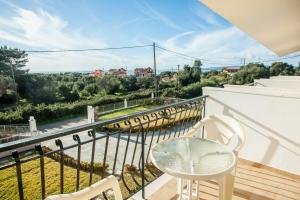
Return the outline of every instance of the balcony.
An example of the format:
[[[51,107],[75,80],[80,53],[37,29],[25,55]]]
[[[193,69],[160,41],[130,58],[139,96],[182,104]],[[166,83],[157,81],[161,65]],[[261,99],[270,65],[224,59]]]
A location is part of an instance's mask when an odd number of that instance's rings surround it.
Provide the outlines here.
[[[0,199],[44,199],[49,195],[61,193],[68,193],[80,190],[94,183],[111,174],[118,178],[124,199],[142,199],[161,200],[176,199],[176,183],[175,179],[161,172],[153,166],[149,157],[150,148],[155,144],[168,139],[181,136],[196,130],[192,127],[205,115],[222,114],[232,116],[242,124],[246,133],[246,143],[240,154],[237,171],[234,194],[234,200],[250,199],[259,200],[295,200],[300,199],[299,153],[299,134],[295,134],[297,129],[296,120],[299,115],[299,100],[297,91],[287,93],[280,89],[270,88],[255,86],[225,86],[225,88],[204,88],[205,96],[161,106],[144,111],[116,118],[101,121],[8,143],[0,145],[0,152],[11,152],[11,157],[7,158],[8,162],[0,166],[1,178],[0,187],[2,191]],[[218,185],[212,181],[207,182],[201,182],[200,193],[200,198],[205,200],[218,199]],[[18,149],[30,146],[34,148],[25,152],[18,151]],[[273,115],[275,109],[281,114],[289,113],[284,118],[280,115]],[[107,192],[102,195],[104,199],[108,199],[111,193]],[[209,134],[205,136],[209,138]]]
[[[261,164],[252,162],[242,159],[240,159],[238,163],[236,176],[235,183],[235,187],[233,196],[233,200],[247,200],[251,199],[256,200],[295,200],[300,198],[300,177],[292,174],[287,173],[283,171],[277,170]],[[176,190],[176,180],[172,178],[169,180],[159,189],[151,195],[148,199],[151,200],[173,200],[177,199]],[[218,196],[219,194],[218,189],[218,185],[213,181],[202,181],[200,184],[200,200],[219,200]]]

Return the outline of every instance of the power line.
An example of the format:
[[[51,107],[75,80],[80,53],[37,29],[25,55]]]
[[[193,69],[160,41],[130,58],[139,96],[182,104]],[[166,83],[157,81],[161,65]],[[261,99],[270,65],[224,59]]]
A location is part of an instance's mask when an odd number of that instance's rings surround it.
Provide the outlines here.
[[[229,63],[224,63],[216,62],[212,60],[204,59],[197,57],[192,56],[178,52],[171,50],[165,48],[160,46],[155,46],[158,48],[165,51],[176,54],[189,59],[196,60],[198,59],[199,60],[207,62],[209,64],[225,65],[234,65]]]
[[[294,55],[282,57],[280,58],[281,57],[278,58],[266,60],[260,61],[258,62],[272,62],[282,60],[293,58],[300,57],[300,54],[296,54],[298,55]]]
[[[112,50],[127,49],[138,48],[149,47],[153,45],[151,44],[147,45],[143,45],[129,46],[117,47],[99,48],[80,49],[73,49],[55,50],[25,50],[25,52],[30,53],[51,53],[68,52],[78,52],[93,51],[97,51]]]
[[[142,48],[147,47],[151,47],[154,45],[152,44],[149,44],[145,45],[125,46],[120,47],[116,47],[98,48],[76,49],[72,49],[54,50],[25,50],[25,52],[30,53],[51,53],[70,52],[77,52],[96,51],[115,50],[125,49]],[[215,60],[205,59],[189,55],[172,50],[163,47],[158,45],[155,46],[155,47],[167,52],[175,54],[185,58],[189,60],[194,60],[198,59],[205,62],[209,64],[226,65],[237,65],[236,63],[234,64],[227,62],[216,62]],[[288,59],[298,57],[300,57],[300,54],[296,55],[295,55],[278,58],[270,59],[259,61],[257,61],[263,63],[266,62],[271,62]],[[232,58],[219,58],[222,59],[234,59]]]

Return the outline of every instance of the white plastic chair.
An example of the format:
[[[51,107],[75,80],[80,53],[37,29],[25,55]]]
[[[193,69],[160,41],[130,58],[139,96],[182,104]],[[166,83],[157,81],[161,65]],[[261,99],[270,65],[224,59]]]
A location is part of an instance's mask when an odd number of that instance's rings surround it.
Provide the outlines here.
[[[79,191],[73,193],[67,194],[62,194],[50,196],[45,199],[46,200],[89,200],[92,198],[96,197],[106,191],[110,189],[112,189],[114,193],[115,200],[123,200],[122,195],[120,189],[119,184],[117,180],[114,176],[110,176],[94,184],[89,187]]]
[[[233,118],[228,116],[222,115],[212,115],[203,119],[196,124],[186,135],[187,136],[202,137],[202,134],[206,138],[217,142],[226,145],[230,150],[234,152],[238,158],[238,153],[242,147],[244,143],[245,139],[244,132],[239,122]],[[225,175],[221,177],[215,177],[219,185],[219,200],[231,200],[234,187],[232,186],[234,185],[235,169],[229,174]],[[182,191],[182,187],[184,187],[183,180],[178,180],[179,189]],[[197,181],[196,191],[198,192],[199,182]]]

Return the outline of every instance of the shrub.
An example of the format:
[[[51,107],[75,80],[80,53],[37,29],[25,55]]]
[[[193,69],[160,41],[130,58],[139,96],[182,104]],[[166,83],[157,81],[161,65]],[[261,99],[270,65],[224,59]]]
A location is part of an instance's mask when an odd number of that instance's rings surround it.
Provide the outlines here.
[[[122,102],[125,98],[129,100],[132,99],[136,99],[148,97],[151,95],[151,90],[144,91],[140,91],[124,96],[120,97],[120,96],[109,95],[102,97],[96,97],[90,100],[83,100],[70,103],[58,103],[46,105],[47,104],[39,104],[35,106],[31,104],[21,105],[23,106],[18,106],[15,110],[3,112],[0,112],[0,124],[13,124],[28,123],[29,116],[34,116],[38,122],[48,121],[50,119],[55,119],[63,117],[69,115],[74,115],[85,114],[87,105],[96,106],[103,105],[111,103]]]
[[[124,168],[124,172],[127,173],[136,173],[138,171],[136,166],[128,164],[126,164]]]
[[[66,154],[64,154],[64,165],[75,168],[77,168],[77,160],[76,160],[72,157]],[[94,173],[101,173],[106,171],[109,167],[110,166],[106,163],[104,166],[103,163],[94,163],[93,167]],[[80,164],[80,169],[87,172],[91,171],[91,164],[85,161],[81,161]],[[60,153],[50,153],[50,154],[46,156],[58,162],[60,162]],[[43,146],[43,150],[45,153],[53,151],[51,148]]]

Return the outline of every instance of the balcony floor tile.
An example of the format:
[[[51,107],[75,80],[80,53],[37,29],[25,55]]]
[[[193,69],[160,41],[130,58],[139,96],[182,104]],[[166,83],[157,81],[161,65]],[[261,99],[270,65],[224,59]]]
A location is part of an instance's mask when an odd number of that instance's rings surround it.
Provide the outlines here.
[[[282,171],[260,164],[240,159],[238,164],[235,185],[233,200],[300,200],[300,176],[292,174]],[[148,198],[150,200],[177,200],[176,191],[176,179],[171,179],[170,181],[157,191]],[[218,186],[215,182],[211,181],[200,181],[200,200],[218,200]]]

